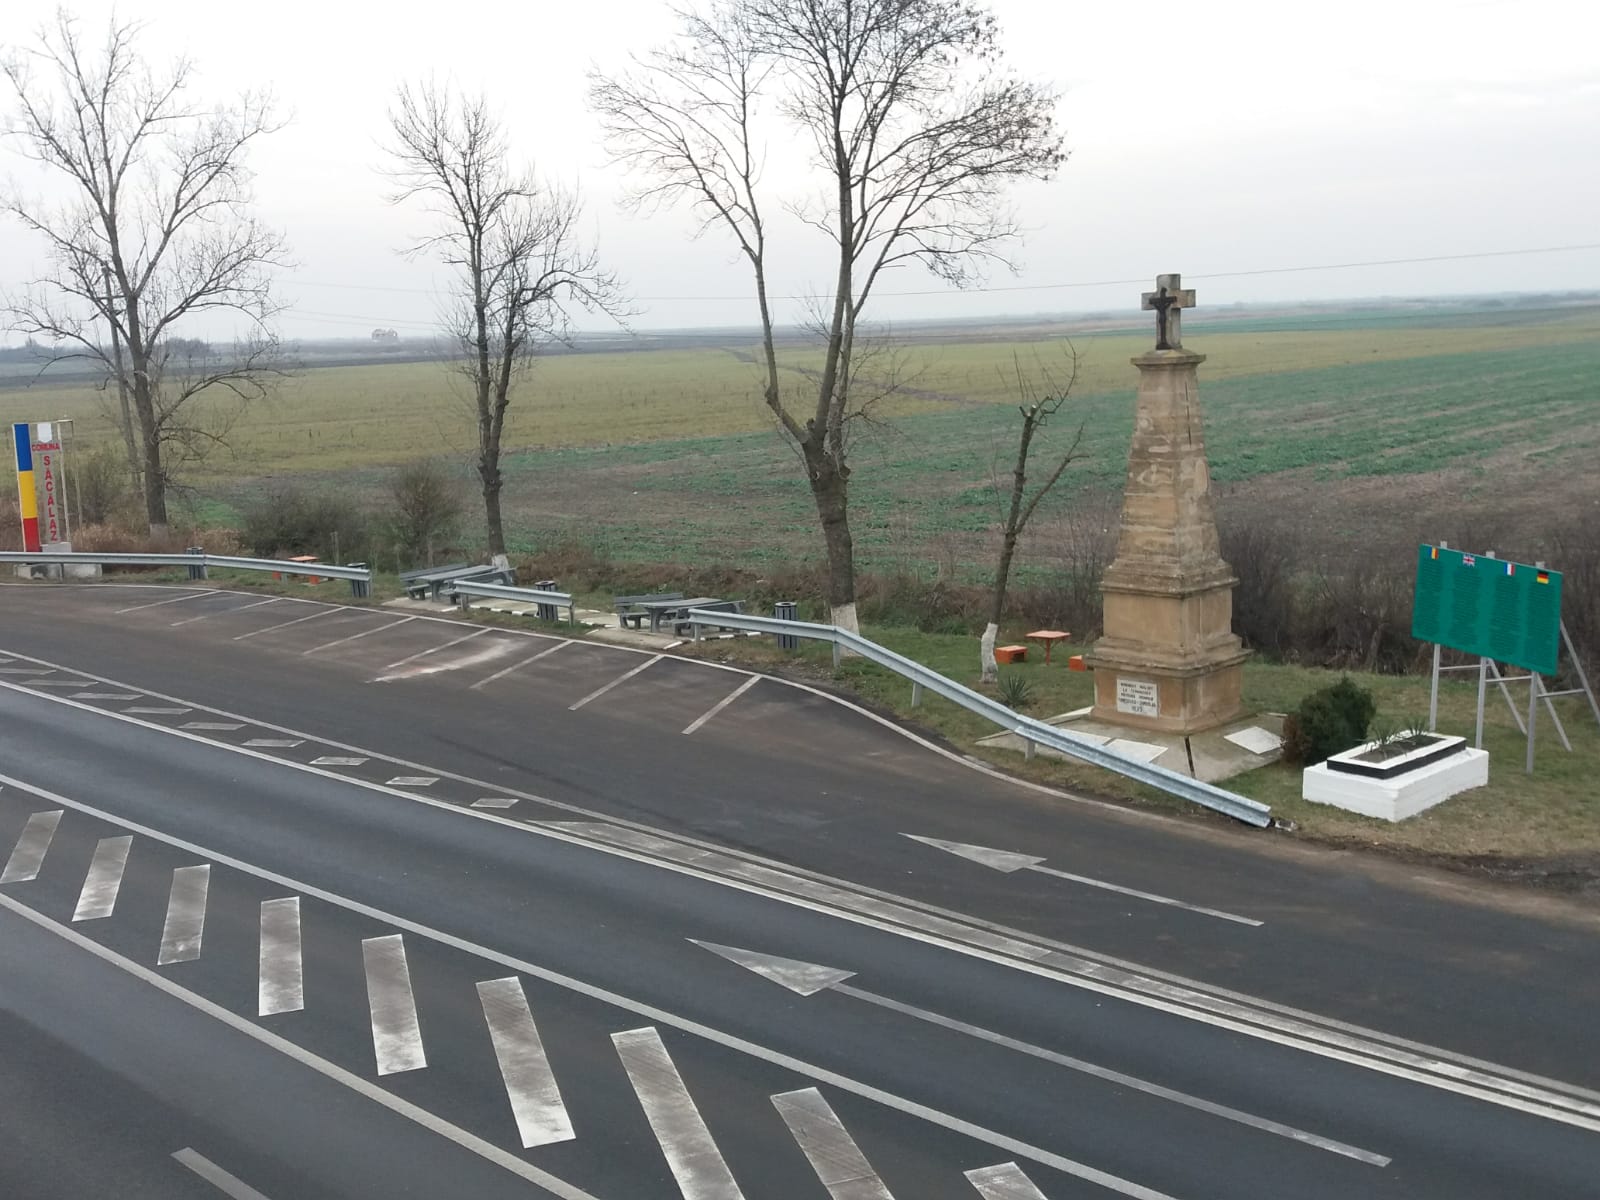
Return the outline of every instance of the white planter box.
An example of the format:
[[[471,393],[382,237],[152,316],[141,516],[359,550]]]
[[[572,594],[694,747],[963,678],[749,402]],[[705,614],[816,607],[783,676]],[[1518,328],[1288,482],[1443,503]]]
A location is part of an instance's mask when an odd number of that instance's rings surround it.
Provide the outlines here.
[[[1467,747],[1463,738],[1450,738],[1457,745],[1440,758],[1438,743],[1366,768],[1390,772],[1386,777],[1349,773],[1328,765],[1335,761],[1349,762],[1374,748],[1372,743],[1343,753],[1303,771],[1303,799],[1394,822],[1409,818],[1460,792],[1488,784],[1488,752]],[[1431,759],[1418,766],[1408,766],[1412,762]]]

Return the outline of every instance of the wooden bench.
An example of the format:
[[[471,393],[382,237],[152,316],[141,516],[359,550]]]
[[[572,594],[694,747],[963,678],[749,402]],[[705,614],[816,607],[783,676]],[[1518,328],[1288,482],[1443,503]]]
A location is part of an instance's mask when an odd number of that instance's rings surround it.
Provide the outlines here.
[[[994,652],[997,663],[1010,664],[1025,661],[1028,648],[1026,645],[1007,645],[1009,646],[996,647]]]
[[[638,606],[651,602],[682,600],[685,596],[680,592],[663,592],[649,594],[614,597],[614,607],[619,620],[619,627],[626,628],[630,627],[642,630],[644,620],[649,619],[651,615],[647,610]]]

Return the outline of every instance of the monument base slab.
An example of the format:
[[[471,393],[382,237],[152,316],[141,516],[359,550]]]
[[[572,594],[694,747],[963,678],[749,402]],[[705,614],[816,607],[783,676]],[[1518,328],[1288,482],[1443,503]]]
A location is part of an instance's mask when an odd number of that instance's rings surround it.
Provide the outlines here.
[[[1458,793],[1488,784],[1488,752],[1464,746],[1454,754],[1387,779],[1340,772],[1321,762],[1303,771],[1302,796],[1307,801],[1329,805],[1358,814],[1396,822],[1412,817]],[[1356,754],[1371,748],[1371,744],[1348,753]]]

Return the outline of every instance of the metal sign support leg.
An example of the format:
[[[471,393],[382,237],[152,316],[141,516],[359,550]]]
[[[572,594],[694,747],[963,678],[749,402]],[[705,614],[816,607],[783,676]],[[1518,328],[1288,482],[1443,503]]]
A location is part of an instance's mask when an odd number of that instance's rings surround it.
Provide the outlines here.
[[[1487,658],[1479,657],[1476,716],[1475,748],[1482,749],[1484,729],[1486,693],[1489,663]]]
[[[1562,638],[1580,684],[1587,697],[1592,712],[1597,722],[1600,723],[1600,702],[1590,684],[1580,658],[1563,620],[1560,627]]]
[[[1527,726],[1526,774],[1532,775],[1534,770],[1534,759],[1537,704],[1539,693],[1539,675],[1530,671],[1530,689],[1528,705]]]
[[[1428,728],[1430,732],[1436,732],[1438,720],[1438,702],[1441,662],[1441,646],[1438,642],[1433,644],[1430,695],[1430,704]]]

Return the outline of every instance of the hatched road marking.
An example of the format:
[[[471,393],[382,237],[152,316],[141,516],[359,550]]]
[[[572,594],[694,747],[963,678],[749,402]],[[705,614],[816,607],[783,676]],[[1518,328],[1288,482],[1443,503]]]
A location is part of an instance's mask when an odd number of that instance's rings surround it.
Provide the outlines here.
[[[377,1072],[380,1076],[423,1068],[427,1065],[402,934],[363,939],[362,947]]]
[[[895,1200],[817,1087],[811,1087],[772,1096],[772,1102],[833,1200]]]
[[[123,877],[126,863],[133,839],[131,835],[102,838],[98,843],[81,891],[72,920],[76,922],[85,920],[105,918],[112,915]]]
[[[36,880],[57,827],[63,815],[63,810],[33,812],[26,822],[0,876],[0,884]]]
[[[742,1193],[655,1028],[647,1027],[610,1035],[650,1125],[685,1200],[745,1200]]]
[[[570,1140],[576,1137],[518,976],[478,982],[476,987],[523,1148],[529,1148]]]
[[[209,884],[210,864],[176,868],[173,877],[157,966],[196,960],[200,958]]]
[[[264,901],[260,904],[260,934],[258,988],[258,1015],[264,1016],[304,1010],[300,900],[298,896]]]

